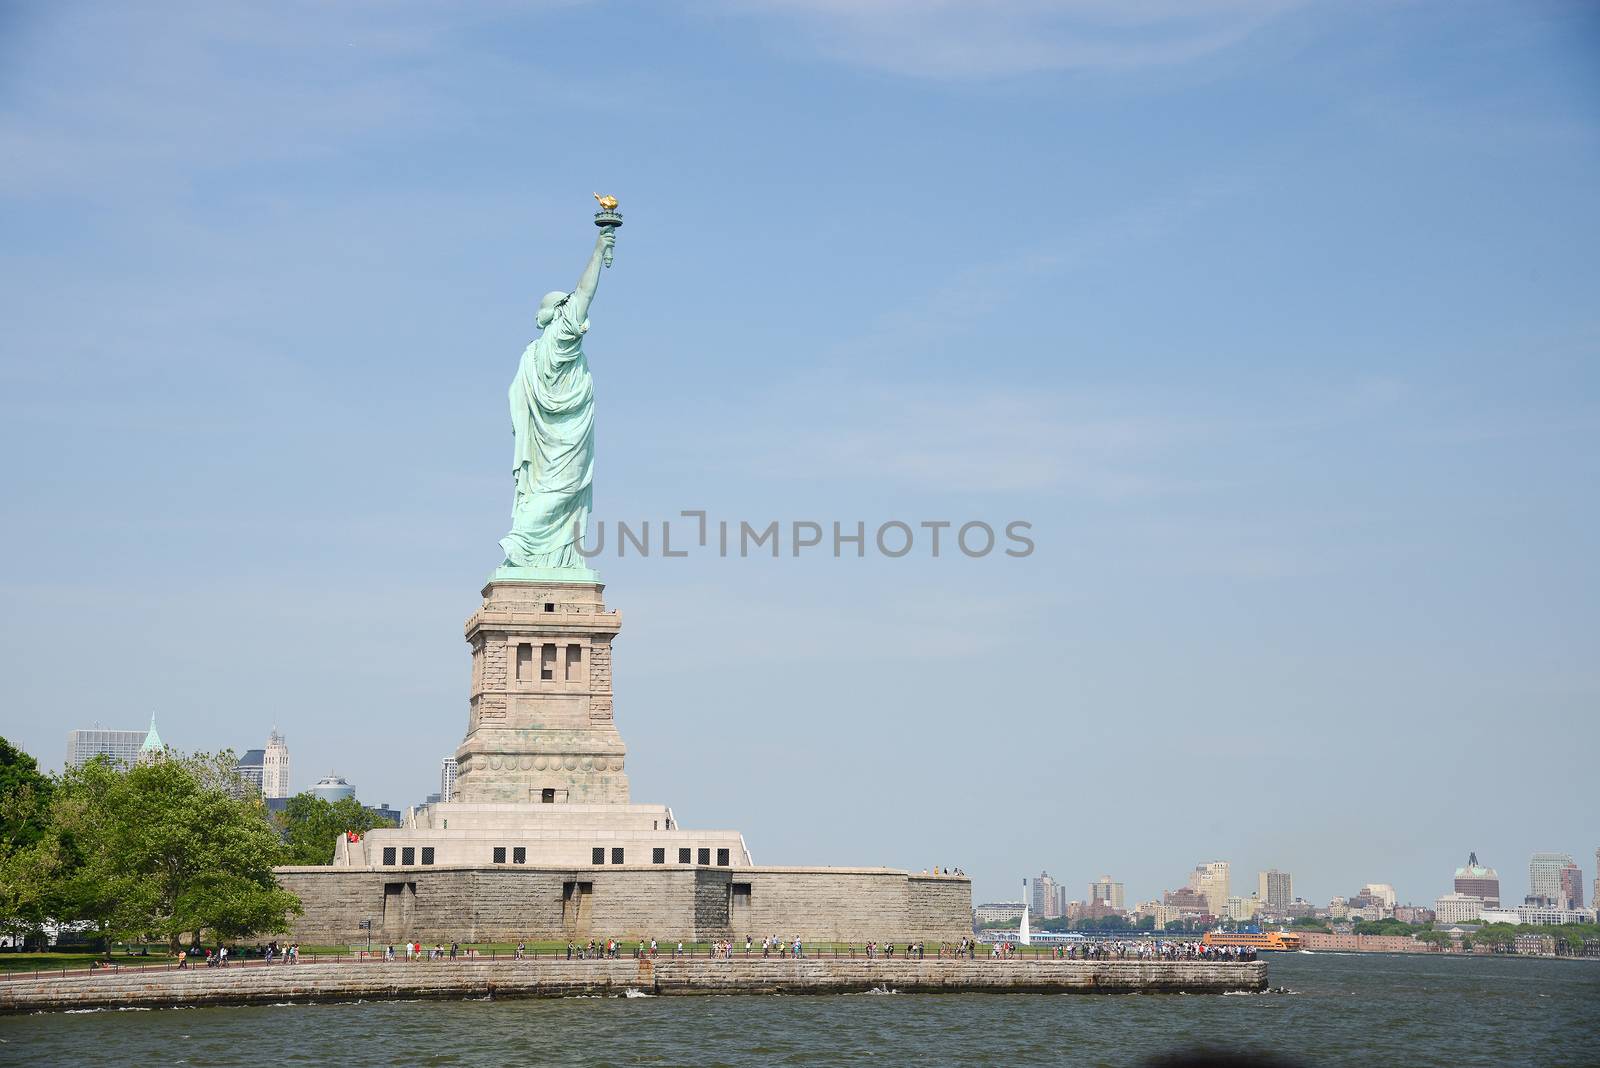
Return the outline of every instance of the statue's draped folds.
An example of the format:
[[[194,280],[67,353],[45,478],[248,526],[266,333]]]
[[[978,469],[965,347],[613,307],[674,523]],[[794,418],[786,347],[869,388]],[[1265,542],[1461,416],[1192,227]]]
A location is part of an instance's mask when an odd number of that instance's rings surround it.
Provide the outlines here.
[[[583,535],[591,507],[594,446],[593,384],[581,340],[589,325],[571,301],[559,305],[544,332],[525,349],[508,395],[515,439],[514,466],[515,492],[512,529],[500,542],[509,564],[525,567],[586,568],[575,541]]]

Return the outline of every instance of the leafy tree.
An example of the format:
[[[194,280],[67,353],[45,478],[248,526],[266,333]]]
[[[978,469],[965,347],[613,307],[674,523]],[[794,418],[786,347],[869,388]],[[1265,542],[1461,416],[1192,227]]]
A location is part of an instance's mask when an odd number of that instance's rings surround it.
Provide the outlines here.
[[[1586,941],[1600,941],[1600,924],[1566,924],[1542,928],[1521,927],[1518,931],[1536,930],[1540,933],[1552,934],[1559,942],[1564,940],[1570,952],[1576,955],[1584,953]]]
[[[1147,914],[1139,917],[1136,924],[1136,929],[1142,931],[1153,932],[1155,928],[1155,916]]]
[[[374,812],[364,807],[354,798],[344,798],[331,803],[310,793],[303,793],[288,799],[284,810],[278,817],[286,845],[285,864],[326,865],[332,862],[336,839],[341,835],[352,832],[363,834],[381,822]]]
[[[1324,921],[1315,917],[1309,916],[1302,916],[1294,919],[1292,923],[1293,927],[1318,930],[1326,932],[1331,931],[1329,925]]]
[[[1517,925],[1502,923],[1481,925],[1471,936],[1473,944],[1495,947],[1507,947],[1514,944],[1518,929]]]
[[[287,930],[287,915],[302,911],[297,898],[278,888],[271,868],[282,850],[270,823],[250,803],[233,796],[236,784],[231,753],[180,759],[172,756],[122,769],[101,758],[66,773],[51,811],[59,832],[71,841],[81,862],[62,878],[62,894],[72,917],[93,920],[104,934],[124,938],[160,934],[176,949],[185,933],[197,940],[204,929],[226,938]]]
[[[48,828],[48,804],[53,784],[49,778],[39,771],[35,758],[12,745],[7,739],[0,737],[0,798],[15,803],[0,812],[0,838],[6,845],[19,848],[34,844],[46,835]]]
[[[1392,918],[1376,921],[1358,921],[1352,925],[1353,933],[1360,935],[1390,935],[1409,936],[1420,932],[1424,928],[1416,926]]]
[[[54,786],[52,780],[38,771],[36,759],[0,737],[0,929],[15,937],[26,938],[38,931],[51,913],[51,877],[61,865],[61,850],[51,831],[49,808]]]

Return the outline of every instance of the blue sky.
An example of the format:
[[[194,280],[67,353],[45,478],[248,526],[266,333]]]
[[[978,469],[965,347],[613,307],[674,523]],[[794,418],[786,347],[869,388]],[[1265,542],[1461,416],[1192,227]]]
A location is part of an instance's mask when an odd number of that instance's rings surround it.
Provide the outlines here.
[[[1521,896],[1531,851],[1569,850],[1593,876],[1599,718],[1600,246],[1600,19],[1589,4],[1178,2],[708,0],[693,4],[8,5],[0,17],[0,464],[0,731],[58,767],[69,727],[159,725],[181,749],[259,746],[275,723],[289,736],[299,786],[336,769],[370,802],[418,802],[464,731],[469,663],[461,635],[511,507],[505,391],[543,291],[572,284],[592,242],[590,191],[615,192],[627,217],[586,341],[600,402],[596,515],[639,522],[704,507],[715,519],[1032,522],[1032,556],[598,560],[626,626],[617,649],[617,708],[636,799],[672,803],[684,824],[742,829],[758,861],[961,865],[987,900],[1043,867],[1081,894],[1104,871],[1140,900],[1179,884],[1197,861],[1229,859],[1239,886],[1277,865],[1317,902],[1377,880],[1425,902],[1473,849]]]

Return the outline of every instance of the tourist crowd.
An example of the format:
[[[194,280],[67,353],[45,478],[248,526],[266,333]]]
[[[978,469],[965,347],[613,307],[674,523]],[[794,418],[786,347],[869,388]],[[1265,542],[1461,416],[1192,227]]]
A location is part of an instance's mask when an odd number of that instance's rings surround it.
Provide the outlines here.
[[[1197,941],[1139,940],[1129,939],[1051,945],[1047,948],[1052,959],[1099,960],[1193,960],[1229,962],[1236,961],[1251,961],[1257,959],[1256,949],[1249,947],[1210,946]],[[1021,948],[1015,942],[997,942],[991,946],[991,958],[1006,959],[1018,956]],[[1039,947],[1031,947],[1030,957],[1039,957]]]
[[[1004,941],[990,944],[988,956],[993,960],[1027,959],[1116,960],[1251,961],[1257,959],[1255,948],[1210,946],[1198,941],[1126,939],[1026,946]],[[687,957],[690,952],[681,939],[663,949],[658,939],[639,939],[632,948],[615,938],[566,943],[565,958],[570,961],[617,959],[624,956],[654,960],[667,951],[673,959]],[[868,960],[920,960],[926,957],[926,944],[919,941],[897,942],[871,940],[862,945],[832,946],[824,951],[832,957],[864,955]],[[743,957],[780,958],[805,958],[805,945],[800,938],[767,937],[757,942],[747,935],[742,944]],[[455,942],[425,948],[420,942],[408,941],[402,949],[406,960],[432,960],[479,957],[478,949]],[[936,951],[939,959],[976,959],[979,945],[975,938],[963,938],[958,943],[942,942]],[[718,940],[705,944],[706,956],[714,960],[732,960],[741,949],[733,940]],[[513,955],[514,960],[527,959],[527,942],[518,942]],[[292,963],[298,956],[298,945],[283,950],[284,958]],[[389,945],[384,954],[385,960],[397,959],[396,947]],[[276,942],[266,950],[267,961],[272,961]]]

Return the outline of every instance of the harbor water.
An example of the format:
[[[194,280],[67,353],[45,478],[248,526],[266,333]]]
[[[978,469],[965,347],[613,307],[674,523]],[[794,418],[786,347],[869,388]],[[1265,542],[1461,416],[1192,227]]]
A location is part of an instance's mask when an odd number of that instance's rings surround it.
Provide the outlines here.
[[[401,1002],[39,1014],[0,1018],[0,1065],[482,1065],[745,1065],[902,1063],[946,1065],[1139,1065],[1161,1056],[1209,1049],[1268,1054],[1304,1066],[1592,1066],[1600,1063],[1600,962],[1428,955],[1292,953],[1271,955],[1271,993],[1231,995],[899,995],[639,997],[511,1001]]]

